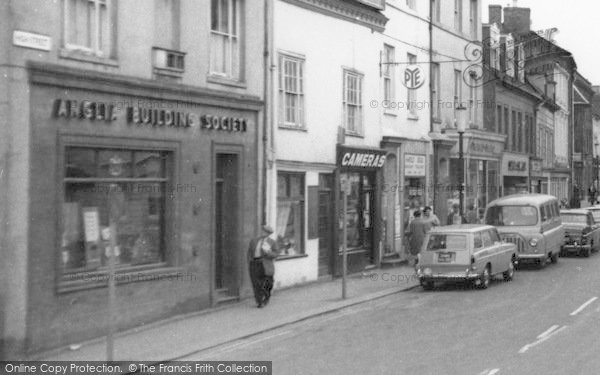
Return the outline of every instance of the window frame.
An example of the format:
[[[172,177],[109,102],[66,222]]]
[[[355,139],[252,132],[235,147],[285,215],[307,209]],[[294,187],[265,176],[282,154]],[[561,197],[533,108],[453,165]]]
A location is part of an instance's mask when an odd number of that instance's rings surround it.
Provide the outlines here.
[[[290,257],[299,257],[306,256],[306,245],[307,227],[306,223],[307,215],[306,208],[307,210],[307,197],[306,174],[305,172],[294,171],[278,170],[277,173],[277,192],[276,197],[277,203],[282,202],[299,203],[301,215],[300,233],[299,237],[300,241],[299,250],[296,254],[283,254],[281,247],[280,249],[280,254],[277,259],[284,259]],[[292,177],[299,177],[301,182],[301,190],[302,194],[297,196],[291,196],[291,183]],[[286,184],[286,195],[283,197],[279,195],[279,180],[280,176],[285,176]],[[279,211],[276,214],[276,220],[278,220]],[[275,230],[276,236],[278,228],[276,226]]]
[[[418,117],[417,108],[417,103],[416,103],[418,99],[417,94],[417,89],[411,89],[407,88],[407,106],[409,117],[413,119]],[[417,64],[417,55],[411,53],[407,53],[407,60],[408,64],[413,65]]]
[[[364,127],[363,126],[364,119],[363,100],[364,74],[352,69],[343,68],[343,79],[342,98],[343,120],[344,128],[349,135],[359,136],[363,136]],[[357,102],[350,103],[348,99],[349,95],[348,78],[355,78],[359,88],[356,91]],[[349,113],[348,108],[352,107],[357,109],[359,116],[354,118],[355,120],[355,129],[349,129]],[[358,119],[358,123],[356,123],[356,119]]]
[[[178,176],[180,153],[180,146],[178,142],[157,140],[129,139],[125,140],[115,137],[103,137],[65,134],[59,138],[58,147],[57,170],[60,171],[57,175],[56,208],[58,213],[65,202],[66,186],[66,163],[67,149],[71,147],[95,149],[106,149],[154,152],[163,152],[169,154],[165,163],[165,188],[166,192],[170,191],[179,184]],[[178,230],[178,224],[176,218],[178,214],[178,207],[165,196],[164,209],[164,218],[162,246],[161,250],[163,258],[162,262],[138,265],[129,265],[118,268],[117,274],[124,277],[119,283],[137,282],[130,277],[141,272],[150,275],[154,274],[167,275],[179,273],[178,255],[173,240]],[[105,266],[95,269],[85,268],[76,268],[68,271],[61,266],[61,236],[63,229],[63,216],[59,214],[56,221],[55,254],[58,289],[60,293],[106,286],[108,271]],[[88,279],[72,279],[83,272],[92,276]]]
[[[463,20],[463,3],[462,5],[463,0],[454,0],[454,29],[460,33],[464,32],[463,31],[463,24],[462,26]]]
[[[245,26],[244,18],[245,14],[245,2],[241,0],[224,0],[228,2],[227,31],[213,30],[213,8],[214,1],[218,2],[219,11],[217,12],[219,17],[221,16],[221,1],[223,0],[211,0],[210,4],[209,29],[209,76],[213,78],[226,80],[234,82],[244,82],[245,77],[244,74],[244,62],[245,58],[244,54]],[[227,49],[228,55],[223,57],[226,61],[222,62],[226,65],[225,73],[213,69],[213,60],[215,51],[213,51],[212,40],[215,35],[226,37]],[[234,66],[234,61],[233,57],[234,49],[234,45],[233,40],[237,40],[237,66]],[[234,15],[232,8],[235,8],[236,12]],[[232,7],[233,2],[236,6]]]
[[[306,81],[305,76],[305,56],[280,51],[278,54],[278,102],[278,125],[283,128],[300,129],[306,129],[306,98],[304,85]],[[285,62],[295,63],[298,74],[295,78],[297,88],[297,92],[288,92],[286,85]],[[294,110],[297,122],[287,122],[286,115],[288,109],[285,98],[287,94],[296,95],[298,104],[297,108]]]
[[[435,61],[432,65],[432,78],[433,82],[432,87],[432,113],[434,120],[441,121],[441,113],[440,90],[440,81],[441,77],[440,64]]]
[[[71,42],[69,38],[71,27],[77,27],[72,23],[76,23],[72,13],[74,11],[71,0],[63,0],[62,39],[62,45],[65,50],[71,52],[101,59],[113,59],[116,49],[116,28],[110,27],[111,23],[117,25],[115,12],[116,4],[116,0],[75,0],[75,2],[83,3],[87,6],[94,4],[94,17],[93,26],[86,20],[86,26],[88,30],[90,41],[90,47]],[[106,22],[101,24],[100,8],[103,4],[106,8]],[[106,56],[101,45],[101,40],[106,40]],[[106,31],[108,35],[103,35],[101,31]]]
[[[395,62],[395,47],[389,44],[384,43],[383,52],[383,60],[385,64],[383,65],[382,72],[384,101],[388,101],[390,103],[395,101],[396,93],[396,89],[395,85],[396,81],[395,76],[395,68],[391,63]],[[387,109],[391,106],[388,104],[385,108]]]

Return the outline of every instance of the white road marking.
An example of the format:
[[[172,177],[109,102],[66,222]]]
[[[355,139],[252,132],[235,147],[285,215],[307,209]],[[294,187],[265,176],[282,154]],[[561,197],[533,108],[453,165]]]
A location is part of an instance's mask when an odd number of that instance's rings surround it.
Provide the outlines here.
[[[479,374],[477,375],[494,375],[498,373],[499,373],[500,369],[496,369],[498,368],[494,369],[486,369]]]
[[[560,327],[558,326],[560,325],[553,325],[553,326],[548,329],[548,330],[537,336],[538,339],[540,339],[549,334],[553,331]]]
[[[549,333],[539,335],[538,340],[530,344],[528,344],[524,346],[519,350],[519,354],[523,354],[531,348],[536,346],[562,331],[568,327],[566,326],[562,326],[561,328],[555,329]]]
[[[577,309],[570,314],[570,316],[575,316],[589,305],[595,301],[599,297],[594,297],[592,298],[583,304]]]

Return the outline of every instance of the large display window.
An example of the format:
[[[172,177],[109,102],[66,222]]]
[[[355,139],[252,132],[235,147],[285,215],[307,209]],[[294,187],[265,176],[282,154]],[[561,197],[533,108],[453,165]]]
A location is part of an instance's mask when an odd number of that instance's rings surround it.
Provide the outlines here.
[[[62,206],[61,263],[64,272],[100,269],[107,265],[110,240],[109,220],[114,220],[116,231],[116,264],[121,267],[140,265],[157,264],[165,261],[165,216],[166,192],[170,185],[167,170],[171,156],[171,152],[124,149],[77,147],[65,147],[64,200]]]
[[[364,249],[372,249],[373,243],[374,196],[374,173],[343,173],[341,179],[347,179],[350,189],[350,193],[347,198],[346,216],[347,246],[349,250]],[[340,238],[342,238],[342,234],[340,229]],[[344,228],[341,223],[340,228]]]

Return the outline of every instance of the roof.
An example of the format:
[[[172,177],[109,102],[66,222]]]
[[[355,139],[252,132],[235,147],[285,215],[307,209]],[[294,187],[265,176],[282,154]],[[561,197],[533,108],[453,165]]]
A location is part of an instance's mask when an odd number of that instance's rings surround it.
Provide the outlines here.
[[[488,206],[499,204],[504,204],[508,205],[515,204],[523,204],[525,198],[529,203],[539,204],[544,203],[549,201],[558,200],[555,196],[543,194],[516,194],[503,197],[495,200],[491,202]]]
[[[489,225],[479,224],[464,224],[460,225],[439,226],[431,229],[430,233],[441,233],[445,232],[464,233],[473,233],[483,229],[493,229],[494,227]]]

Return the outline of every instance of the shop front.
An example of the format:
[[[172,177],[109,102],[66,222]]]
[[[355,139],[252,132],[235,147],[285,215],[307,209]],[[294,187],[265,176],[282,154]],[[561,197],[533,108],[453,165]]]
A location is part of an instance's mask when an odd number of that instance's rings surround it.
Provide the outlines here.
[[[458,141],[451,151],[452,159],[450,159],[450,188],[453,194],[447,202],[449,212],[451,212],[451,205],[459,203],[460,171],[464,169],[464,207],[465,213],[472,211],[478,213],[467,215],[469,217],[479,217],[479,211],[485,208],[489,202],[499,197],[501,193],[500,175],[501,171],[501,161],[504,144],[504,136],[493,134],[471,129],[463,136],[463,166],[459,157],[459,148]],[[452,134],[457,139],[457,134]]]
[[[538,158],[530,158],[530,193],[536,193],[540,194],[545,193],[543,189],[544,185],[544,180],[546,179],[543,174],[543,167],[542,160]],[[547,190],[547,184],[546,187]]]
[[[252,294],[245,263],[245,246],[261,222],[258,206],[258,125],[262,103],[258,98],[237,96],[219,92],[206,93],[188,86],[183,92],[181,86],[35,64],[30,66],[31,147],[29,208],[32,219],[29,223],[29,262],[27,315],[29,352],[82,341],[105,334],[107,325],[107,292],[109,244],[115,241],[116,285],[116,311],[113,325],[121,329],[166,317],[210,307],[223,300],[240,298]],[[59,335],[48,327],[62,327]]]
[[[348,272],[356,272],[372,266],[377,266],[381,258],[382,245],[381,240],[381,213],[380,206],[382,170],[386,162],[387,152],[383,150],[362,148],[351,146],[337,145],[336,198],[336,211],[339,217],[338,234],[336,238],[335,274],[340,275],[342,267],[342,257],[344,224],[346,229],[346,241],[348,257]],[[345,211],[343,205],[343,194],[347,195]]]
[[[503,195],[508,195],[524,193],[528,193],[530,188],[529,175],[530,170],[529,165],[529,157],[522,154],[508,153],[504,153],[502,160],[503,191]]]

